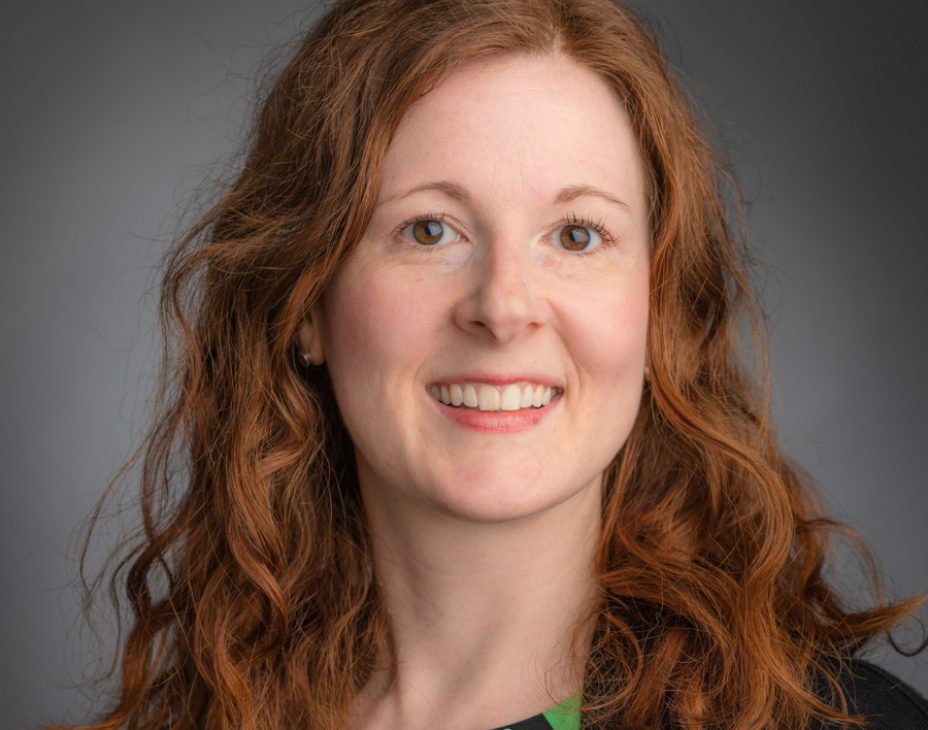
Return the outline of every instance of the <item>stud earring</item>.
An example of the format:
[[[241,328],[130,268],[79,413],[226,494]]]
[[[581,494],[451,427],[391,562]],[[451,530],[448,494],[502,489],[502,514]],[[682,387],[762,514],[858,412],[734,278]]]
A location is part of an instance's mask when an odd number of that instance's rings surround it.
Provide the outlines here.
[[[312,364],[312,355],[310,351],[302,350],[297,352],[300,365],[307,368]]]
[[[647,384],[650,385],[651,381],[649,366],[645,364],[644,373],[644,379]]]

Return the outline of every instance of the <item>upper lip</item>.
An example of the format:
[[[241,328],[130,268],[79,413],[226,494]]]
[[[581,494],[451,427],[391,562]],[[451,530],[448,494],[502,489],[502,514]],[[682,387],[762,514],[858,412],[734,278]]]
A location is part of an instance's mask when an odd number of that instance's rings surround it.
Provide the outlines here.
[[[527,382],[554,388],[561,388],[560,384],[556,379],[536,373],[518,373],[505,375],[484,373],[465,373],[440,377],[430,382],[429,385],[443,385],[470,383],[484,383],[489,385],[504,386],[514,383]]]

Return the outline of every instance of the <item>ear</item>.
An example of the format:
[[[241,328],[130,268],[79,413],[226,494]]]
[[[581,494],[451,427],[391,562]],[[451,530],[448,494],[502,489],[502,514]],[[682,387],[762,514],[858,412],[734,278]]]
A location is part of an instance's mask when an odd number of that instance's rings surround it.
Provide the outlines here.
[[[305,353],[311,363],[318,366],[325,362],[325,352],[321,333],[323,313],[321,302],[317,302],[310,309],[305,316],[296,334],[296,344],[301,353]]]

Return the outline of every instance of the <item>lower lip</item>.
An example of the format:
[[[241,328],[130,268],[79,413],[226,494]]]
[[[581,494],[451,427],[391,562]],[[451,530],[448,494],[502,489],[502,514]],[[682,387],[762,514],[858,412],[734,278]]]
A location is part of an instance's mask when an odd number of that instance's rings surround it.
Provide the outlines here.
[[[458,426],[469,430],[486,433],[515,433],[531,429],[540,424],[560,401],[560,394],[542,408],[531,408],[512,411],[482,411],[476,408],[456,407],[446,405],[436,400],[427,394],[429,398],[445,417]]]

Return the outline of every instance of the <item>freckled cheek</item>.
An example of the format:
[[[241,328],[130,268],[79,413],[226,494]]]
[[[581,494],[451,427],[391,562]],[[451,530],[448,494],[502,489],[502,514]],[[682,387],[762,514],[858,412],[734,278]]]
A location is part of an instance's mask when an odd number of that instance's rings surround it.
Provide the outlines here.
[[[619,294],[607,292],[603,295],[589,298],[564,313],[568,326],[569,347],[582,376],[593,382],[601,398],[610,402],[614,398],[624,400],[635,392],[642,379],[645,360],[648,313],[648,289],[646,283],[623,291]]]
[[[426,357],[428,346],[434,342],[436,307],[427,292],[394,279],[373,277],[353,283],[340,283],[325,301],[329,324],[329,363],[336,385],[342,374],[351,377],[354,388],[377,391],[382,397],[384,391],[396,387],[395,376],[416,370]]]

